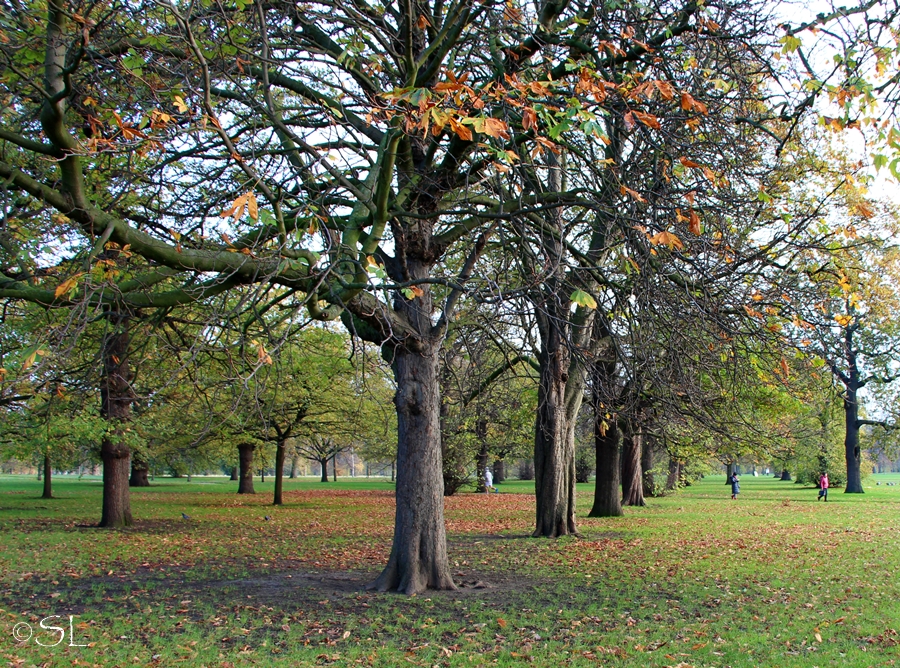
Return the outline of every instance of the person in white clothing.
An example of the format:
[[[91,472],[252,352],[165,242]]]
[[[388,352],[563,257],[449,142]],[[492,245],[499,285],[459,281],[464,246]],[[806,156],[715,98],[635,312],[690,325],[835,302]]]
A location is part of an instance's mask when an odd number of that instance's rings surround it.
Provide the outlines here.
[[[493,486],[493,477],[492,472],[486,466],[484,475],[485,489],[485,493],[490,493],[495,490]]]

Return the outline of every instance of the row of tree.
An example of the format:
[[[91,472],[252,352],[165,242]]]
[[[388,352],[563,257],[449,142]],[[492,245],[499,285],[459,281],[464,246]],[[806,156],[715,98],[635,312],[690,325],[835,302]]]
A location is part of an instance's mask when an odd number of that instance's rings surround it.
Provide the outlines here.
[[[178,423],[180,399],[136,391],[139,370],[153,369],[173,388],[184,375],[204,406],[192,431],[252,446],[261,426],[281,444],[307,421],[332,434],[335,414],[310,412],[303,397],[328,395],[312,376],[291,371],[308,320],[341,323],[353,339],[373,343],[392,369],[397,441],[397,507],[392,555],[373,587],[408,592],[452,587],[443,522],[444,450],[452,438],[482,441],[505,421],[478,407],[487,386],[534,378],[534,454],[537,537],[575,534],[575,431],[584,401],[592,408],[600,486],[614,490],[619,433],[624,439],[625,491],[640,489],[640,454],[650,439],[684,452],[786,434],[778,415],[745,408],[836,384],[845,407],[847,490],[861,493],[860,392],[868,383],[893,379],[892,217],[870,202],[863,165],[842,158],[830,133],[861,128],[886,147],[873,164],[896,172],[896,133],[873,105],[893,98],[896,6],[882,1],[826,12],[794,27],[780,16],[781,4],[660,0],[653,2],[339,2],[95,2],[91,0],[16,1],[2,16],[0,150],[3,208],[1,298],[60,312],[37,342],[13,330],[26,371],[35,368],[46,338],[59,349],[93,327],[103,330],[95,355],[104,474],[104,525],[127,524],[129,463],[145,439],[130,426],[141,403],[153,414],[170,404]],[[453,387],[461,373],[477,380]]]

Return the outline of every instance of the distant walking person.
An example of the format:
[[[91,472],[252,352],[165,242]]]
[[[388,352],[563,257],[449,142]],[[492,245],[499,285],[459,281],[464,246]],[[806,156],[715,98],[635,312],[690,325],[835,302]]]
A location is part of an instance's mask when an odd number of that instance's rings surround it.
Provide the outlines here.
[[[489,468],[486,467],[484,473],[485,493],[489,494],[493,489],[493,477],[492,473]]]
[[[829,483],[827,472],[822,472],[819,483],[819,490],[818,499],[823,499],[827,502]]]
[[[730,479],[732,491],[731,499],[736,500],[738,495],[740,492],[739,483],[739,479],[737,473],[733,473]]]

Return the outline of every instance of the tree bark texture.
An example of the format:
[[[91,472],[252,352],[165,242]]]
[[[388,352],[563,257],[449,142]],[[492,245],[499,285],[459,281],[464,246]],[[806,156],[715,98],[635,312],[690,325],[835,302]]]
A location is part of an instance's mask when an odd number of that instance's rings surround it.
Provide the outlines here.
[[[668,473],[665,488],[668,491],[673,491],[677,490],[681,477],[682,464],[675,458],[670,456],[669,461]]]
[[[131,388],[128,355],[129,336],[127,316],[116,313],[108,313],[108,319],[111,330],[104,338],[102,346],[101,415],[108,421],[108,429],[101,442],[101,460],[103,464],[103,491],[102,514],[99,526],[113,528],[127,526],[133,523],[130,504],[129,476],[130,472],[130,449],[124,439],[124,425],[130,417],[133,394]]]
[[[654,466],[654,447],[655,441],[649,434],[645,433],[643,439],[641,457],[642,481],[642,490],[644,497],[652,497],[656,496],[656,490],[654,476],[652,470]]]
[[[230,476],[230,480],[233,481],[238,481],[239,479],[239,470],[238,466],[235,466],[231,468]]]
[[[857,388],[848,386],[844,400],[845,424],[845,454],[847,478],[845,493],[853,493],[860,494],[864,493],[861,480],[861,451],[859,443],[859,426]]]
[[[628,425],[623,442],[623,504],[629,506],[646,506],[643,492],[641,461],[641,454],[643,435],[639,426]]]
[[[735,464],[732,462],[728,462],[726,469],[726,485],[731,486],[731,478],[735,471]]]
[[[46,499],[52,499],[52,472],[51,459],[49,454],[44,454],[43,463],[43,492],[41,498]]]
[[[785,481],[791,481],[792,479],[791,475],[788,469],[784,468],[786,469],[783,469],[780,478],[780,480]]]
[[[604,423],[603,414],[595,409],[594,430],[596,461],[596,471],[594,497],[593,505],[589,513],[589,517],[614,517],[623,515],[620,490],[621,474],[620,441],[620,433],[615,420]]]
[[[493,468],[494,482],[497,483],[501,483],[506,480],[505,469],[505,459],[497,457],[494,461],[494,470]]]
[[[395,399],[398,419],[398,441],[395,528],[391,552],[387,566],[370,587],[380,591],[395,590],[411,595],[429,589],[447,590],[456,588],[451,576],[447,553],[444,514],[444,492],[439,419],[439,394],[437,345],[430,345],[423,351],[411,351],[399,345],[395,350],[392,364],[397,388]]]
[[[253,464],[255,445],[244,443],[238,445],[240,478],[239,481],[238,494],[254,494],[253,468]]]
[[[285,457],[285,441],[279,440],[276,445],[275,466],[275,476],[273,500],[273,505],[283,505],[282,490],[283,492],[283,481]]]
[[[136,457],[132,457],[131,468],[131,472],[129,480],[129,487],[150,487],[149,476],[149,465],[144,461]]]
[[[320,465],[321,475],[320,482],[329,482],[328,471],[328,458],[324,458],[317,460]]]
[[[298,463],[298,456],[293,456],[291,460],[291,465],[289,477],[290,479],[294,479],[297,477]]]
[[[536,525],[533,536],[554,537],[577,533],[575,518],[575,488],[574,437],[570,444],[566,405],[566,385],[569,377],[570,355],[558,327],[552,322],[542,344],[542,350],[539,356],[540,372],[535,438],[535,457]]]

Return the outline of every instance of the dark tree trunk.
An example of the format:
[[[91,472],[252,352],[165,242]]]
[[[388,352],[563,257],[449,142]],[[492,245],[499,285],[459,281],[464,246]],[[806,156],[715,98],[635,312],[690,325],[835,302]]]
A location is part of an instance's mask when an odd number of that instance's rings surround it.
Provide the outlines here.
[[[593,505],[589,513],[589,517],[614,517],[623,515],[620,491],[621,470],[620,455],[619,431],[615,421],[607,422],[603,419],[603,413],[595,409],[594,424],[594,431],[596,458],[596,473]]]
[[[276,446],[275,465],[275,479],[274,488],[273,505],[283,505],[282,493],[283,487],[283,476],[285,457],[285,441],[279,440]]]
[[[239,470],[237,466],[235,466],[231,468],[230,476],[230,480],[233,481],[238,481],[239,479]]]
[[[329,482],[328,473],[327,462],[328,464],[328,458],[317,459],[318,463],[319,462],[321,470],[321,482]]]
[[[623,489],[623,504],[629,506],[646,506],[643,491],[641,465],[641,452],[643,437],[640,427],[629,425],[623,441],[623,477],[622,481]]]
[[[732,461],[727,464],[726,475],[726,485],[731,486],[731,478],[735,471],[735,465]]]
[[[49,454],[45,454],[43,460],[43,492],[41,498],[46,499],[52,499],[52,480],[51,459]]]
[[[298,456],[293,456],[291,460],[291,465],[289,477],[290,479],[294,479],[297,477],[298,461]]]
[[[493,479],[495,483],[501,483],[506,480],[505,471],[505,462],[503,458],[498,458],[494,460]]]
[[[253,478],[253,464],[255,445],[244,443],[238,445],[240,477],[239,481],[238,494],[255,494]]]
[[[673,457],[669,457],[669,461],[668,474],[665,487],[666,491],[676,491],[681,478],[682,463]]]
[[[859,426],[857,392],[856,388],[852,382],[847,389],[844,401],[845,423],[845,452],[847,479],[845,493],[853,493],[860,494],[864,493],[861,481],[861,451],[859,443]]]
[[[131,463],[131,474],[129,480],[129,487],[150,487],[149,476],[149,464],[134,456]]]
[[[780,480],[785,481],[791,481],[792,479],[791,475],[788,469],[784,468],[786,469],[783,469],[780,478]]]
[[[654,497],[656,494],[655,482],[652,470],[654,466],[654,440],[650,435],[645,433],[643,439],[641,457],[642,481],[642,490],[644,497]]]
[[[265,481],[265,469],[263,468],[260,469],[261,483],[264,483]]]
[[[481,445],[479,452],[476,459],[476,484],[475,489],[476,493],[483,493],[486,491],[485,482],[485,474],[488,464],[489,453],[486,439],[487,431],[487,423],[483,420],[478,420],[475,426],[476,438],[480,441]]]
[[[563,339],[563,333],[554,322],[549,322],[542,343],[542,349],[539,356],[540,374],[535,439],[535,457],[536,525],[533,536],[554,537],[577,533],[575,518],[575,484],[574,441],[570,444],[566,405],[566,385],[569,377],[570,355]]]
[[[130,418],[133,396],[131,388],[128,355],[129,336],[128,327],[128,317],[118,313],[107,313],[111,331],[104,337],[102,353],[103,375],[101,382],[101,415],[107,420],[109,427],[101,442],[101,458],[103,465],[103,491],[102,514],[99,526],[113,528],[127,526],[133,523],[130,505],[129,475],[130,471],[130,449],[124,440],[124,424]]]
[[[398,419],[398,439],[395,528],[390,557],[384,570],[370,586],[381,591],[392,590],[413,594],[429,589],[448,590],[456,588],[451,576],[447,551],[444,515],[444,493],[439,416],[438,348],[440,341],[435,339],[429,343],[420,342],[421,349],[414,351],[402,346],[395,347],[392,363],[397,389],[394,400]],[[395,305],[411,311],[408,316],[416,323],[418,331],[430,332],[431,295],[426,286],[424,295],[401,305],[398,300]],[[421,272],[415,266],[410,268],[414,276]]]
[[[332,479],[336,482],[338,478],[337,474],[336,459],[336,454],[331,457],[332,463],[332,475],[333,473]]]

